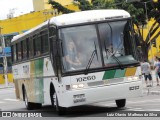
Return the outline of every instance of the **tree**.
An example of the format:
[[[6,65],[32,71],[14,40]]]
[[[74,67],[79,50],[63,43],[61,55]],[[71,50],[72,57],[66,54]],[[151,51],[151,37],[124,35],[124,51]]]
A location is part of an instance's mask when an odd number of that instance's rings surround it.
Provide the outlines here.
[[[90,2],[86,0],[77,0],[78,4],[75,5],[78,5],[79,9],[82,11],[94,9],[92,4],[88,3]]]
[[[148,59],[148,52],[150,48],[150,41],[152,44],[152,41],[156,39],[160,34],[160,33],[158,30],[160,26],[160,0],[158,0],[159,1],[155,2],[157,0],[150,1],[148,3],[148,0],[127,0],[131,2],[126,2],[126,0],[91,0],[91,3],[90,3],[86,0],[76,0],[79,2],[75,4],[78,5],[79,9],[83,11],[85,10],[100,9],[110,9],[114,8],[123,9],[129,12],[131,15],[133,22],[137,29],[138,30],[134,32],[139,36],[137,38],[140,42],[143,54],[143,58],[146,59]],[[143,37],[143,32],[144,26],[148,23],[146,22],[152,18],[156,19],[155,20],[155,21],[150,28],[148,34],[146,38]],[[56,3],[56,2],[49,0],[53,7],[56,8],[58,9],[56,10],[63,12],[61,13],[65,13],[74,12],[64,8],[61,5]],[[141,27],[142,25],[142,33],[141,30],[140,25]],[[156,32],[156,36],[155,34]],[[154,38],[153,36],[154,34]]]
[[[75,11],[68,9],[63,6],[59,3],[52,0],[49,0],[48,3],[49,4],[53,5],[52,6],[52,8],[57,9],[59,15],[60,11],[61,12],[64,14],[66,13],[70,13],[75,12]]]
[[[148,59],[148,52],[151,47],[150,46],[153,42],[151,41],[155,41],[155,39],[160,35],[160,31],[159,33],[158,28],[160,27],[159,22],[160,24],[160,15],[159,17],[160,11],[160,1],[156,2],[151,0],[150,1],[146,0],[132,0],[132,2],[128,3],[122,1],[124,0],[114,0],[117,2],[122,3],[117,7],[120,8],[127,10],[131,15],[132,16],[134,25],[136,25],[137,28],[137,32],[139,36],[138,38],[141,44],[141,46],[143,53],[143,57],[144,59]],[[144,25],[146,25],[148,20],[149,20],[154,17],[155,21],[149,29],[149,31],[146,38],[144,38],[143,33]],[[139,26],[142,26],[142,32],[139,31],[141,30]]]

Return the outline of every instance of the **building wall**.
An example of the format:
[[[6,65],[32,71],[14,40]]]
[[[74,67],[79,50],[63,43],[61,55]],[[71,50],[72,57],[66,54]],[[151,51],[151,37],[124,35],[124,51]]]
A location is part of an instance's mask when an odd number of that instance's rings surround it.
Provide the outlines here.
[[[73,1],[75,0],[54,0],[64,6],[71,4],[73,4]]]
[[[13,81],[13,74],[9,73],[10,74],[7,74],[8,79],[8,83],[12,83]],[[0,74],[0,84],[5,84],[5,82],[3,74]]]
[[[9,36],[13,35],[20,34],[38,25],[39,24],[40,24],[45,21],[51,17],[55,16],[54,15],[53,9],[49,9],[51,10],[45,10],[41,11],[28,14],[22,15],[21,16],[10,19],[0,21],[0,26],[3,28],[1,32],[3,36]],[[13,82],[13,76],[10,72],[8,75],[8,82]],[[3,75],[4,74],[0,74],[0,84],[4,84],[5,82]]]
[[[31,0],[33,1],[33,5],[34,11],[40,11],[45,9],[44,2],[44,0]]]
[[[32,28],[36,26],[50,18],[54,16],[54,12],[53,9],[48,9],[50,10],[45,10],[31,13],[19,16],[20,17],[17,17],[10,19],[0,21],[0,25],[3,29],[2,30],[2,34],[6,35],[9,34],[23,33],[23,32]]]
[[[46,9],[51,9],[52,8],[50,4],[48,4],[48,1],[50,0],[33,0],[33,3],[34,11],[40,11]],[[73,7],[73,1],[75,0],[54,0],[64,6],[72,5]]]
[[[48,4],[48,1],[50,0],[44,0],[44,9],[51,9],[52,8],[50,4]]]
[[[33,0],[34,7],[38,6],[36,7],[37,11],[30,13],[22,15],[18,17],[12,18],[13,19],[0,20],[0,25],[3,29],[2,28],[1,34],[5,36],[11,36],[15,35],[20,34],[36,26],[49,19],[50,18],[55,16],[54,9],[44,9],[44,7],[43,7],[45,2],[48,2],[48,0]],[[64,7],[67,7],[69,9],[77,11],[79,11],[78,7],[73,5],[74,4],[69,4]],[[3,84],[5,81],[3,77],[3,74],[0,74],[0,84]],[[8,81],[11,82],[13,81],[13,76],[12,74],[8,74]],[[65,2],[67,1],[63,0],[61,2],[65,1]],[[47,8],[46,6],[45,8]]]
[[[154,58],[159,51],[160,53],[160,36],[158,36],[156,40],[156,47],[153,47],[152,43],[151,46],[152,46],[148,53],[149,61],[153,61],[154,59]],[[145,40],[148,34],[148,32],[152,25],[155,21],[156,20],[152,19],[148,22],[148,26],[147,24],[143,31],[143,36]],[[160,31],[160,27],[155,33],[153,36],[152,35],[150,39],[154,38],[154,36]],[[141,31],[142,33],[142,30]]]

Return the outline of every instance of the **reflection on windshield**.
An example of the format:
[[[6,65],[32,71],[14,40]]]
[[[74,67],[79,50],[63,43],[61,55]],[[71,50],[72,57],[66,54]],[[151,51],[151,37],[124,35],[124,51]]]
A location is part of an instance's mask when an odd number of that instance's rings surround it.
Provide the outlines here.
[[[127,21],[115,21],[117,22],[112,22],[102,23],[98,25],[100,34],[100,38],[102,45],[103,43],[102,49],[103,51],[103,55],[105,66],[111,67],[109,66],[115,66],[119,65],[120,67],[124,64],[126,64],[130,62],[127,58],[126,56],[131,54],[130,50],[132,49],[130,48],[129,48],[129,52],[126,52],[127,49],[128,51],[127,47],[130,47],[129,44],[129,38],[124,38],[124,34],[126,34],[130,35],[126,32],[128,32],[129,26]],[[127,45],[128,46],[125,46],[126,42],[128,42]],[[125,60],[127,61],[125,62],[123,62]],[[122,59],[123,57],[124,59]],[[124,60],[122,61],[120,60]],[[126,47],[126,50],[125,49]],[[131,56],[130,57],[131,59]]]
[[[94,57],[91,65],[90,68],[95,68],[102,67],[102,65],[100,57],[100,52],[99,48],[97,35],[95,26],[89,25],[87,26],[83,26],[66,28],[62,29],[60,33],[60,39],[62,39],[63,45],[63,54],[64,52],[63,58],[63,62],[64,70],[67,71],[79,70],[86,69],[87,66],[89,61],[92,54],[95,49],[95,45],[93,44],[96,44],[97,48],[97,57]],[[96,58],[98,57],[99,59]]]
[[[96,25],[90,25],[80,26],[65,28],[60,29],[59,36],[59,37],[62,41],[62,48],[63,54],[62,52],[63,71],[65,72],[69,71],[86,70],[95,68],[110,67],[115,66],[121,68],[126,64],[128,64],[137,63],[137,62],[134,58],[134,52],[133,48],[134,44],[133,40],[131,36],[131,29],[129,26],[129,22],[126,20],[121,20],[123,21],[119,21],[102,23],[96,24],[98,25],[98,34],[96,28]],[[99,38],[98,40],[98,35],[99,33]]]

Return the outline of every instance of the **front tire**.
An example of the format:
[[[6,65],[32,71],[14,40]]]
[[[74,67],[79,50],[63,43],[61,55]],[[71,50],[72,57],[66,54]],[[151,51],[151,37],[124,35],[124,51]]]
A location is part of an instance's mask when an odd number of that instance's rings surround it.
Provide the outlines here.
[[[116,100],[116,104],[118,108],[120,108],[125,107],[126,103],[126,99],[119,99],[121,100]]]
[[[59,106],[58,100],[55,90],[54,92],[52,91],[50,95],[51,97],[51,102],[53,107],[55,108],[59,115],[65,115],[66,113],[66,108],[64,107]]]

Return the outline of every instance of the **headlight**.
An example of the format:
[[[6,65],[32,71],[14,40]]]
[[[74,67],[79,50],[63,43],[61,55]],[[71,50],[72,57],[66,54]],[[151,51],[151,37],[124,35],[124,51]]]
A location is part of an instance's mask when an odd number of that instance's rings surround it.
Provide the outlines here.
[[[84,84],[74,84],[76,85],[72,85],[73,90],[74,89],[83,88],[84,86]]]
[[[130,76],[128,79],[129,81],[133,79],[131,78]]]
[[[134,78],[133,76],[133,80],[138,80],[138,77],[136,75]]]
[[[77,89],[78,87],[78,85],[72,85],[73,90],[74,89]]]
[[[84,84],[79,84],[78,86],[79,88],[83,88],[84,86]]]

